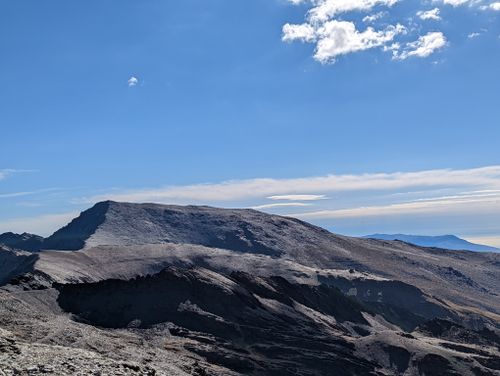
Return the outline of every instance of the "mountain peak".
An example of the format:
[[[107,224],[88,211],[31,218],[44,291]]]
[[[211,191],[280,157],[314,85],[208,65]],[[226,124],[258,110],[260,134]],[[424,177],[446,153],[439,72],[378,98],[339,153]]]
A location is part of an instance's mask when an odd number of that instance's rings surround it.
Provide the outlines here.
[[[44,249],[70,250],[75,250],[82,249],[85,245],[87,239],[95,233],[100,225],[106,220],[106,214],[110,207],[115,202],[109,201],[104,201],[96,204],[92,207],[82,212],[78,217],[74,219],[67,225],[57,231],[45,240],[43,246]]]
[[[244,252],[278,256],[288,249],[297,248],[295,244],[306,244],[314,248],[315,237],[334,237],[334,235],[323,229],[295,219],[272,215],[249,209],[223,209],[204,206],[181,206],[173,205],[124,203],[109,201],[104,201],[81,213],[78,217],[46,239],[43,249],[62,250],[76,250],[98,246],[113,245],[120,246],[169,243],[180,244],[192,244]]]

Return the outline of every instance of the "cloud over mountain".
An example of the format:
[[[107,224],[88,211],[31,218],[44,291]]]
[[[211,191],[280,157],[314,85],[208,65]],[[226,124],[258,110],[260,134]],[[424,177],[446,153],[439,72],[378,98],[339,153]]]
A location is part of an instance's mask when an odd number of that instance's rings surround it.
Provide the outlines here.
[[[142,203],[149,202],[176,204],[191,204],[227,207],[247,207],[312,220],[345,233],[360,233],[360,225],[365,233],[383,229],[386,232],[398,230],[389,224],[404,226],[403,219],[408,219],[407,231],[427,232],[439,223],[447,223],[454,227],[447,230],[465,236],[496,236],[497,230],[491,226],[500,219],[500,165],[468,169],[442,169],[407,172],[391,172],[329,175],[291,178],[259,178],[243,180],[232,180],[213,183],[164,186],[131,190],[123,189],[111,189],[104,193],[80,197],[66,197],[72,203],[54,213],[44,213],[31,217],[10,218],[0,221],[0,232],[15,231],[25,231],[45,235],[65,224],[77,208],[105,200]],[[427,227],[416,227],[420,221]]]

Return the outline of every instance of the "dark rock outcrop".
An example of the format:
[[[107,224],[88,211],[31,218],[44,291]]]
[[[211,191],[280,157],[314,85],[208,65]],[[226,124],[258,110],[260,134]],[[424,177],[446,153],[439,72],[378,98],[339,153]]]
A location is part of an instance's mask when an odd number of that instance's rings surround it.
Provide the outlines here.
[[[14,278],[30,272],[34,270],[34,266],[39,257],[38,254],[25,252],[19,252],[4,248],[0,246],[0,286],[6,284]]]
[[[480,331],[468,329],[452,321],[436,318],[419,325],[416,329],[416,331],[436,338],[453,341],[459,343],[475,344],[481,346],[492,346],[497,347],[500,351],[500,336],[493,331],[486,328],[479,330]]]
[[[81,213],[80,216],[72,221],[67,225],[57,231],[49,237],[43,242],[43,249],[66,250],[78,250],[83,248],[87,239],[96,232],[99,226],[105,222],[107,210],[110,208],[110,202],[102,202],[95,205],[91,208]]]
[[[32,252],[38,252],[42,247],[43,241],[43,237],[37,235],[26,233],[21,234],[17,234],[10,232],[0,234],[0,244],[14,249]]]
[[[57,285],[60,292],[58,302],[65,311],[73,313],[76,319],[93,325],[111,328],[150,327],[156,324],[168,322],[174,325],[171,330],[173,334],[197,339],[206,338],[207,348],[194,347],[190,349],[212,362],[241,373],[254,372],[263,375],[295,375],[298,369],[304,375],[333,373],[337,375],[375,375],[375,365],[354,355],[354,345],[340,336],[349,333],[341,323],[355,323],[359,325],[369,325],[362,314],[363,307],[332,287],[322,286],[316,287],[293,284],[279,277],[263,279],[239,272],[228,277],[203,269],[186,270],[175,268],[169,268],[153,276],[143,277],[128,281],[110,280],[92,284]]]
[[[406,330],[411,331],[420,324],[434,318],[457,318],[457,315],[425,294],[416,287],[399,281],[387,280],[375,280],[358,278],[324,277],[320,276],[319,279],[321,283],[339,288],[345,294],[352,296],[369,307],[375,312],[382,314],[386,319]]]

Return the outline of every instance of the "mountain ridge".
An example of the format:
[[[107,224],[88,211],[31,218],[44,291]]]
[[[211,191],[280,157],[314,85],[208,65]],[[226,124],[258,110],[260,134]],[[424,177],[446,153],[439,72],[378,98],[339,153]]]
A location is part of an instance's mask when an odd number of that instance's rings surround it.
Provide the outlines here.
[[[42,246],[44,239],[43,237],[34,234],[26,233],[18,234],[11,232],[7,232],[0,235],[0,244],[8,247],[26,251],[35,252],[40,250]]]

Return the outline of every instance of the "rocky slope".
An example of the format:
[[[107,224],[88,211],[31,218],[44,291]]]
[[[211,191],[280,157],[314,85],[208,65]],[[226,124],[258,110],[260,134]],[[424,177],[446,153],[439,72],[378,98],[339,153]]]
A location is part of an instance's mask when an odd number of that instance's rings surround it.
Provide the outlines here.
[[[42,251],[35,254],[0,246],[0,315],[0,371],[9,374],[72,374],[70,368],[81,369],[81,373],[194,375],[345,375],[495,375],[499,373],[500,255],[417,247],[403,242],[343,237],[298,220],[246,210],[103,202],[84,212],[67,226],[43,241]],[[47,372],[45,365],[56,367]]]
[[[489,330],[474,331],[446,320],[432,320],[406,332],[386,320],[378,313],[335,288],[325,285],[313,286],[290,282],[281,277],[259,277],[238,271],[227,275],[202,268],[169,267],[154,275],[125,280],[106,280],[94,283],[58,284],[46,289],[21,289],[15,285],[7,285],[0,294],[0,370],[7,374],[45,374],[68,375],[78,374],[139,375],[358,375],[496,375],[499,355],[499,337]]]

